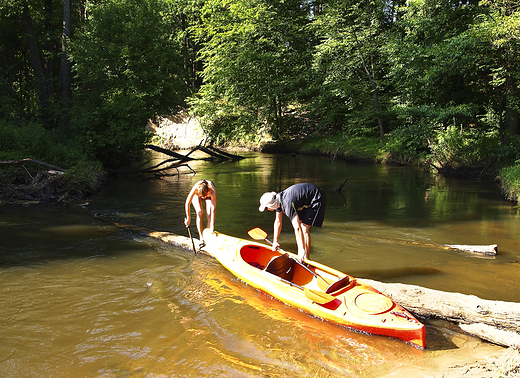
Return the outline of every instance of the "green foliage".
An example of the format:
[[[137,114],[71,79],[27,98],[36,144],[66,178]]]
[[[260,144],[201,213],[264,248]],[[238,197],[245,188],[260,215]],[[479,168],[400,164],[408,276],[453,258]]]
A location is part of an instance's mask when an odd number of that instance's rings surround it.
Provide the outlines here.
[[[440,130],[436,133],[436,137],[431,146],[434,159],[442,166],[463,167],[484,167],[492,163],[495,163],[503,157],[502,149],[497,131],[491,132],[485,132],[476,128],[468,129],[463,129],[459,127],[451,126],[444,130]]]
[[[499,173],[500,182],[501,182],[502,189],[507,199],[518,203],[520,199],[520,161],[517,161],[516,164],[508,167],[502,168]]]
[[[32,122],[22,122],[16,123],[13,121],[0,120],[0,160],[16,160],[26,158],[30,158],[40,160],[50,164],[56,165],[66,169],[74,165],[79,161],[87,157],[81,147],[77,145],[75,141],[64,141],[58,131],[50,131],[46,129],[40,124]]]
[[[60,105],[59,71],[61,54],[62,2],[51,0],[53,7],[42,7],[38,1],[8,0],[5,7],[0,7],[0,54],[0,150],[3,157],[33,157],[71,167],[88,157],[109,166],[122,164],[139,153],[150,136],[143,130],[148,119],[158,115],[170,114],[189,103],[213,141],[219,142],[229,140],[256,141],[266,135],[278,140],[315,136],[326,151],[353,151],[360,156],[360,137],[372,141],[378,130],[386,132],[386,146],[366,146],[370,156],[385,156],[403,163],[435,157],[443,164],[464,165],[502,164],[519,156],[520,72],[520,10],[509,0],[490,1],[412,0],[405,2],[334,0],[311,2],[296,0],[109,0],[85,2],[84,12],[73,12],[69,57],[74,71],[70,115]],[[38,54],[30,54],[26,29],[21,10],[28,9],[34,26]],[[34,58],[40,58],[44,81],[36,80]]]
[[[77,97],[73,121],[81,139],[86,145],[89,153],[107,165],[120,165],[140,152],[148,137],[144,130],[147,120],[158,114],[165,114],[179,108],[188,89],[183,83],[179,43],[175,41],[175,30],[172,26],[173,13],[168,3],[160,0],[122,0],[115,2],[103,2],[91,5],[88,10],[90,16],[88,22],[71,44],[71,48],[78,85],[74,92]]]
[[[95,162],[82,160],[79,161],[65,173],[64,178],[67,182],[67,185],[75,190],[80,192],[83,197],[99,190],[102,185],[105,181],[106,173],[100,162]]]
[[[388,137],[385,146],[385,150],[389,155],[389,159],[402,164],[424,161],[430,154],[428,142],[431,137],[431,129],[418,123],[401,127],[397,127]]]
[[[307,139],[299,151],[302,153],[315,154],[323,154],[328,155],[334,158],[342,159],[350,161],[381,161],[384,157],[384,153],[382,149],[382,142],[377,136],[369,138],[365,136],[363,137],[341,134],[332,134],[325,137],[313,137],[311,141]]]
[[[319,90],[308,106],[313,115],[332,124],[336,128],[352,134],[364,134],[379,127],[377,117],[384,118],[388,104],[387,89],[384,78],[387,71],[387,63],[386,52],[383,48],[387,38],[385,31],[387,20],[385,16],[386,4],[380,1],[370,2],[359,2],[348,0],[334,0],[313,21],[312,27],[320,41],[316,46],[313,56],[313,72],[316,84]]]
[[[199,115],[203,115],[205,128],[213,134],[227,133],[226,138],[253,132],[267,125],[270,131],[276,138],[283,135],[286,122],[288,105],[295,102],[299,95],[299,91],[309,74],[311,46],[312,37],[304,27],[309,23],[308,11],[299,1],[293,0],[283,2],[259,0],[238,1],[218,0],[205,3],[202,12],[202,23],[192,28],[202,46],[201,54],[204,64],[203,77],[205,82],[197,99],[192,101],[193,111]]]

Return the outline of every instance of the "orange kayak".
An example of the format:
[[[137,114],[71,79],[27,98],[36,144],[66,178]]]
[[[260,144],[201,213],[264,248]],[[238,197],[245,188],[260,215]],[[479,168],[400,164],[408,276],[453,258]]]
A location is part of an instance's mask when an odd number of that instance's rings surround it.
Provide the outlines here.
[[[272,251],[271,247],[260,243],[230,236],[216,232],[211,233],[207,228],[204,232],[205,245],[204,250],[213,256],[227,269],[237,277],[248,284],[268,294],[286,304],[300,309],[312,315],[353,330],[395,338],[420,348],[425,348],[425,327],[411,314],[398,304],[372,287],[353,277],[309,259],[300,264],[295,254],[283,251]]]

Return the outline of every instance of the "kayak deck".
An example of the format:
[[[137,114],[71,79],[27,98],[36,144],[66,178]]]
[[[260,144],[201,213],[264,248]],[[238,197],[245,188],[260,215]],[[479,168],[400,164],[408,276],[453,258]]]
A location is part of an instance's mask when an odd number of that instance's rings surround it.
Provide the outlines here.
[[[222,234],[216,232],[212,234],[205,230],[206,251],[212,255],[235,276],[254,287],[269,294],[284,303],[301,309],[308,313],[332,322],[358,331],[397,338],[420,348],[425,347],[425,326],[399,305],[370,286],[348,275],[322,264],[309,260],[302,263],[296,260],[296,255],[288,252],[280,253],[262,244]]]

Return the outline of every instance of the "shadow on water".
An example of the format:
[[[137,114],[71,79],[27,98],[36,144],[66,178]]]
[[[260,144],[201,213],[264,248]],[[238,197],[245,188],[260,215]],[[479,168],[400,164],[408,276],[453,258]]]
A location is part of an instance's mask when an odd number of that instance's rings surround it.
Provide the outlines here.
[[[16,266],[39,264],[60,260],[81,259],[97,257],[113,257],[133,251],[137,252],[149,250],[150,246],[144,243],[139,243],[132,240],[135,234],[130,231],[116,227],[105,222],[95,219],[92,215],[75,210],[69,211],[63,208],[46,205],[35,205],[28,207],[3,206],[3,217],[9,222],[3,222],[0,231],[0,237],[2,244],[0,251],[0,267],[6,268]]]
[[[384,280],[400,278],[416,276],[421,276],[434,275],[443,273],[443,271],[439,269],[430,267],[402,267],[404,268],[385,269],[381,269],[359,270],[351,273],[354,276],[360,278],[367,278],[379,280]]]

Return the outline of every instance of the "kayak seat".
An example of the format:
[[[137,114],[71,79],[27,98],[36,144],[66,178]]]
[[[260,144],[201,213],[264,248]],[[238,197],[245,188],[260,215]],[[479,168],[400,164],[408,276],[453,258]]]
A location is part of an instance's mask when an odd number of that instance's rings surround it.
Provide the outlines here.
[[[266,266],[265,271],[275,275],[285,280],[290,281],[292,280],[294,272],[293,265],[293,261],[286,252],[285,254],[274,257],[270,261]]]

